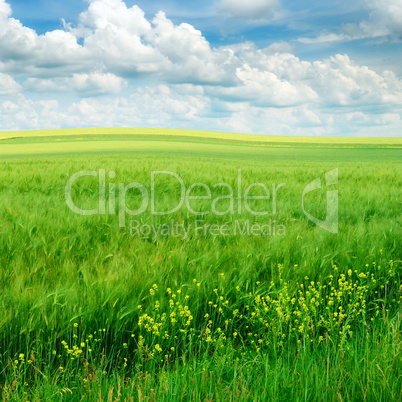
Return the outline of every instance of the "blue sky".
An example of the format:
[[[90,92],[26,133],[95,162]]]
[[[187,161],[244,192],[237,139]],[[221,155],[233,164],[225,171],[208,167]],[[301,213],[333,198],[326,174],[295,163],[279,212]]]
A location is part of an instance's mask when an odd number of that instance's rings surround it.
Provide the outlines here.
[[[336,1],[255,0],[251,3],[241,0],[171,1],[73,0],[67,2],[49,1],[0,0],[0,130],[112,126],[155,127],[182,128],[283,135],[402,136],[402,2],[398,0],[358,0],[354,2]]]

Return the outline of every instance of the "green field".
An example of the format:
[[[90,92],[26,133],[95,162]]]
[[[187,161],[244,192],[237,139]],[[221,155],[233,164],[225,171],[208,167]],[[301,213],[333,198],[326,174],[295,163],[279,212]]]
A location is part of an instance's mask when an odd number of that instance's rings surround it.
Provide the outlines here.
[[[401,315],[402,295],[401,272],[402,248],[402,142],[400,138],[336,138],[255,136],[191,131],[147,129],[86,129],[0,133],[0,396],[7,401],[78,401],[183,400],[402,401]],[[310,221],[302,211],[302,192],[310,182],[338,168],[338,183],[327,190],[338,190],[339,225],[337,234],[330,233]],[[206,186],[212,191],[209,198],[190,200],[166,215],[151,214],[151,203],[144,204],[139,190],[125,188],[130,183],[140,183],[148,195],[152,195],[152,173],[156,171],[171,171],[181,178],[187,192],[193,183],[202,183],[190,195],[206,196]],[[182,194],[178,180],[171,175],[159,174],[153,190],[156,211],[175,209]],[[326,187],[307,194],[304,200],[307,211],[322,221],[326,218]],[[74,173],[86,170],[95,174],[76,180],[71,193],[74,204],[85,210],[98,209],[92,216],[77,215],[67,206],[65,186]],[[244,200],[244,196],[253,183],[263,183],[271,190],[269,199]],[[106,173],[105,198],[99,201],[101,171]],[[145,209],[136,216],[122,213],[123,207],[136,210]],[[263,197],[262,187],[255,187],[249,194]],[[189,230],[175,233],[173,223]],[[123,189],[127,197],[120,205]]]

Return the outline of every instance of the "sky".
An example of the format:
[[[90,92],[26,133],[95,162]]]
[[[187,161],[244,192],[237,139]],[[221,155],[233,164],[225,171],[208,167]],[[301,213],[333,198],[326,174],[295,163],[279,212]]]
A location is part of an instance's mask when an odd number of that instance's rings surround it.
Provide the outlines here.
[[[331,1],[313,0],[207,0],[201,1],[155,0],[72,0],[63,2],[47,0],[0,0],[0,131],[38,129],[96,127],[150,127],[192,129],[272,135],[347,136],[402,136],[402,0],[335,0]]]

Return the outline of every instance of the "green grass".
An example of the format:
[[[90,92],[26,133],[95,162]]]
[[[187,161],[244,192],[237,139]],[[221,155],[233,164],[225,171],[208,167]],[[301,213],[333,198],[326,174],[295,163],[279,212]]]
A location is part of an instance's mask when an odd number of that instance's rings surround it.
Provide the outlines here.
[[[337,146],[362,147],[370,145],[379,146],[388,146],[401,148],[402,144],[401,138],[397,137],[315,137],[261,135],[239,134],[193,130],[160,129],[156,128],[85,128],[83,129],[41,130],[0,132],[0,140],[21,139],[28,139],[46,137],[51,137],[66,140],[66,137],[77,137],[83,139],[87,137],[119,137],[124,136],[128,137],[151,138],[160,137],[171,140],[175,138],[191,140],[202,140],[232,142],[252,144],[279,144],[284,145],[288,144],[315,145],[329,146],[332,147]]]
[[[401,346],[401,152],[399,139],[316,140],[303,146],[288,139],[278,138],[272,143],[223,134],[165,135],[159,131],[146,133],[114,131],[124,138],[114,139],[111,131],[71,132],[33,133],[23,140],[24,134],[13,133],[0,143],[0,395],[5,400],[69,400],[321,400],[401,400],[402,375]],[[142,182],[150,192],[150,174],[156,170],[169,170],[181,175],[187,187],[197,181],[209,185],[215,198],[221,193],[212,186],[222,181],[236,188],[238,169],[242,169],[242,191],[253,182],[272,184],[287,183],[278,192],[276,216],[258,217],[244,211],[240,215],[194,216],[184,206],[169,216],[152,216],[148,209],[138,218],[147,224],[169,223],[171,219],[190,225],[203,218],[206,224],[234,224],[235,219],[265,224],[270,218],[287,227],[285,236],[215,236],[191,232],[185,239],[172,236],[130,236],[129,227],[119,228],[117,215],[78,216],[68,209],[64,199],[64,188],[69,177],[78,170],[103,170],[116,172],[114,183]],[[305,185],[335,167],[339,167],[339,233],[335,236],[317,227],[306,218],[301,209],[301,195]],[[98,201],[97,179],[85,178],[74,189],[74,201],[85,208],[96,208]],[[175,204],[179,190],[172,180],[165,178],[158,183],[157,207],[169,209]],[[305,198],[310,213],[325,218],[325,191],[320,189]],[[128,206],[135,208],[141,200],[134,192],[127,197]],[[201,211],[210,208],[209,200],[193,205]],[[221,209],[229,207],[223,200]]]

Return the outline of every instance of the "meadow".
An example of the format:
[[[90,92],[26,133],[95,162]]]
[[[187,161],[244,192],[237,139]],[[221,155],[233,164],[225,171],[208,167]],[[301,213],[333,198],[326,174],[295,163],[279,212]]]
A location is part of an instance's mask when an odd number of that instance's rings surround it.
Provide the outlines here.
[[[402,234],[401,228],[402,146],[401,138],[347,139],[246,136],[234,134],[136,129],[87,129],[79,130],[0,133],[0,395],[4,401],[78,401],[184,400],[401,401],[402,378],[401,329],[402,284],[401,280]],[[125,226],[119,225],[120,194],[127,183],[141,183],[152,194],[151,176],[154,171],[170,171],[181,177],[187,188],[199,182],[211,189],[211,198],[191,201],[191,212],[185,203],[167,215],[153,215],[150,204],[138,216],[125,216]],[[309,183],[338,167],[339,227],[335,235],[324,230],[306,218],[301,206],[303,190]],[[158,211],[174,210],[182,191],[175,177],[160,174],[155,187],[155,203]],[[254,182],[278,187],[276,199],[252,199],[240,213],[236,197],[233,208],[221,189],[230,187],[244,195]],[[66,183],[73,174],[83,170],[96,172],[75,182],[71,197],[83,210],[98,209],[96,214],[85,216],[74,213],[66,203]],[[304,201],[308,212],[324,221],[326,212],[326,187],[308,194]],[[133,188],[126,193],[125,206],[133,211],[142,207],[141,194]],[[100,174],[103,168],[106,174],[105,213],[99,213]],[[175,235],[173,223],[191,230]],[[247,232],[246,225],[265,228],[263,232]],[[219,214],[210,213],[214,198]],[[149,227],[162,228],[166,231],[150,232]],[[225,234],[213,227],[229,227]],[[268,209],[266,216],[252,213]],[[194,194],[206,195],[200,186]],[[262,196],[255,187],[254,196]]]

